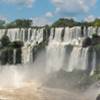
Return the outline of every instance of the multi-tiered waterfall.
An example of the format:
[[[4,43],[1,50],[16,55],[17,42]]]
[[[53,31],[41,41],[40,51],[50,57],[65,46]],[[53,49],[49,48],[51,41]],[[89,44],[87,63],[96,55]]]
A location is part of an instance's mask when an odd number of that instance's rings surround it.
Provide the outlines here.
[[[65,28],[56,28],[51,30],[51,34],[49,39],[49,43],[47,47],[47,69],[51,70],[52,71],[57,71],[61,69],[63,69],[69,72],[72,72],[74,70],[80,70],[87,71],[87,70],[92,73],[94,70],[94,65],[96,68],[96,56],[95,52],[97,51],[94,50],[93,49],[91,54],[89,53],[90,47],[83,48],[82,45],[84,38],[89,37],[91,38],[92,36],[92,34],[96,33],[96,28],[90,27],[86,29],[85,27],[82,31],[81,27],[75,27],[71,28],[67,27]],[[89,61],[90,57],[90,55],[92,55],[91,60],[92,61]],[[99,30],[98,33],[96,34],[99,34]],[[83,34],[82,32],[83,30]]]
[[[94,100],[94,96],[93,94],[93,98],[86,95],[88,95],[92,93],[92,92],[88,92],[87,91],[85,95],[83,91],[80,92],[80,87],[82,87],[82,90],[84,85],[85,89],[89,83],[89,86],[91,81],[90,79],[92,75],[94,75],[95,71],[99,69],[100,61],[100,52],[99,54],[100,49],[99,45],[96,45],[100,43],[99,39],[95,42],[93,41],[97,39],[93,39],[92,34],[96,33],[100,36],[100,28],[92,27],[84,27],[84,28],[77,26],[76,26],[71,28],[69,27],[60,27],[48,29],[44,27],[40,28],[26,28],[4,29],[0,29],[0,83],[0,100],[52,100],[56,99],[57,100],[91,100],[89,99]],[[5,43],[5,39],[7,39],[7,46]],[[76,88],[78,88],[79,92],[77,91],[76,93]],[[36,92],[36,97],[34,96],[35,94]],[[35,86],[35,90],[33,89]]]
[[[82,45],[82,41],[83,43],[84,38],[89,37],[91,38],[93,33],[95,33],[100,34],[99,29],[100,31],[99,27],[98,29],[93,27],[84,27],[83,29],[80,27],[75,27],[69,28],[70,27],[66,27],[62,28],[52,28],[49,34],[48,32],[43,30],[45,30],[45,28],[23,28],[17,29],[19,28],[13,29],[1,29],[0,32],[0,39],[6,32],[6,34],[12,42],[15,41],[21,41],[25,44],[24,45],[21,50],[22,50],[22,54],[21,52],[22,57],[22,61],[21,62],[25,64],[26,63],[33,63],[35,56],[34,56],[37,50],[37,47],[42,43],[45,41],[48,41],[48,45],[45,45],[46,55],[47,58],[45,62],[46,62],[46,70],[49,72],[53,71],[57,71],[61,69],[63,69],[66,71],[71,72],[74,70],[80,70],[89,71],[89,73],[93,73],[94,69],[95,71],[96,63],[96,56],[95,52],[97,52],[93,49],[91,54],[89,54],[90,47],[83,48]],[[13,52],[13,62],[15,65],[16,61],[14,60],[18,59],[14,56],[16,56],[16,48]],[[92,53],[92,57],[90,62],[89,58]],[[47,37],[49,37],[48,40],[47,39]]]

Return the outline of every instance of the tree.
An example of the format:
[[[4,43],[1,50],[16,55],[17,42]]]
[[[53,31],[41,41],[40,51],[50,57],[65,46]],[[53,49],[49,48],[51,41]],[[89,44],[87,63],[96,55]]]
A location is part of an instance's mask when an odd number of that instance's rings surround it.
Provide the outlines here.
[[[3,28],[5,25],[5,20],[0,20],[0,28]]]
[[[53,23],[52,26],[55,27],[61,27],[70,26],[68,27],[79,26],[80,24],[80,22],[77,22],[73,19],[61,18],[60,19]]]
[[[94,23],[94,27],[95,26],[99,27],[100,25],[100,19],[95,19]]]
[[[1,43],[3,47],[6,47],[7,46],[11,43],[9,37],[5,34],[1,39]]]
[[[28,20],[24,19],[24,20],[19,19],[15,21],[17,27],[31,27],[32,23],[32,20]]]
[[[27,28],[32,26],[32,20],[26,19],[18,19],[14,21],[8,24],[7,23],[7,28],[16,28],[14,27],[21,28]]]

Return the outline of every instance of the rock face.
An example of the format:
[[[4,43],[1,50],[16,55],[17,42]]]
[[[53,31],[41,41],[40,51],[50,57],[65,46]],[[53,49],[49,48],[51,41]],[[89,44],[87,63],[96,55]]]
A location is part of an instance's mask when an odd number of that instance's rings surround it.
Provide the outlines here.
[[[18,29],[9,29],[8,33],[2,37],[1,42],[2,46],[0,52],[0,58],[1,64],[5,65],[6,64],[19,64],[25,62],[29,63],[31,62],[33,63],[37,57],[40,52],[41,51],[45,48],[47,52],[46,53],[47,56],[49,56],[47,62],[49,63],[49,61],[53,65],[48,64],[48,66],[50,65],[50,69],[52,70],[51,66],[52,66],[54,67],[53,70],[57,69],[58,71],[58,67],[55,69],[55,62],[59,68],[61,68],[66,69],[65,70],[70,72],[77,69],[80,70],[88,70],[86,69],[90,70],[86,72],[91,72],[92,68],[94,70],[95,63],[97,63],[98,52],[97,54],[94,54],[94,45],[100,43],[100,37],[98,36],[93,36],[91,39],[91,36],[88,31],[85,35],[86,31],[84,32],[83,28],[81,29],[80,27],[76,27],[68,28],[70,27],[65,27],[63,28],[55,28],[49,29],[51,28],[44,29],[46,28],[38,29],[34,29],[36,28],[30,29],[32,28],[25,30],[27,29],[23,29],[23,31],[19,32]],[[89,47],[93,47],[93,49],[89,51]],[[87,67],[90,66],[91,66],[93,65],[93,67],[89,68]],[[94,60],[91,58],[95,58]],[[93,63],[91,62],[94,61]],[[81,66],[79,65],[82,64]],[[82,32],[83,30],[83,34]],[[95,60],[96,58],[96,62]],[[94,63],[94,65],[92,64]],[[95,55],[97,56],[94,56]],[[24,58],[26,59],[23,59]]]
[[[100,36],[99,36],[95,34],[95,35],[92,36],[92,45],[100,44]]]
[[[1,39],[2,48],[3,47],[5,47],[9,45],[10,44],[10,40],[8,36],[5,34],[4,35]]]
[[[100,100],[100,94],[99,94],[96,99],[96,100]]]
[[[82,45],[82,47],[87,47],[91,45],[92,43],[92,42],[91,38],[88,37],[84,39]]]
[[[15,48],[7,48],[9,47],[2,49],[0,52],[0,59],[1,65],[10,64],[20,64],[22,59],[21,56],[21,48],[13,49]]]
[[[8,36],[6,34],[1,38],[1,42],[0,55],[0,59],[1,63],[0,61],[1,65],[10,64],[17,64],[21,63],[21,47],[24,45],[23,42],[19,41],[10,42],[12,41],[10,41]]]
[[[83,40],[82,47],[94,46],[100,44],[100,36],[99,36],[95,34],[92,36],[92,38],[87,37]]]
[[[20,48],[24,46],[24,43],[21,41],[13,41],[15,42],[11,42],[9,45],[10,47],[15,48]]]

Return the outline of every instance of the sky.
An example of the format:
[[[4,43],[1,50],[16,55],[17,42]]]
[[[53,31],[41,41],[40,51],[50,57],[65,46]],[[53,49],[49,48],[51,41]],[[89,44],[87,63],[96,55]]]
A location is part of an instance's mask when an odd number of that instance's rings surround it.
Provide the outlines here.
[[[3,20],[12,21],[16,19],[32,19],[34,24],[37,25],[51,24],[53,22],[60,18],[74,18],[75,20],[84,21],[92,21],[96,18],[100,18],[100,11],[99,13],[100,7],[100,0],[0,0],[0,19]]]

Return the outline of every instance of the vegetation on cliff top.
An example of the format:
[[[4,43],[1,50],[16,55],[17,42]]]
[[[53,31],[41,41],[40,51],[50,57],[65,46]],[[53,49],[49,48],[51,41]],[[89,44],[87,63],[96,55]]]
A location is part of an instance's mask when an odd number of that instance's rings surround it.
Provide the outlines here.
[[[55,27],[63,27],[67,26],[71,27],[76,26],[98,26],[99,28],[100,24],[100,19],[96,19],[92,22],[85,22],[87,21],[81,22],[75,21],[74,19],[60,18],[60,19],[53,23],[52,26]]]
[[[7,24],[6,25],[7,28],[17,28],[15,27],[20,28],[27,28],[32,26],[32,20],[25,19],[21,20],[22,19],[18,19],[14,21]]]
[[[95,19],[94,21],[90,22],[84,21],[82,22],[76,21],[73,19],[63,18],[61,18],[59,19],[52,24],[51,27],[63,27],[70,26],[68,27],[79,26],[98,26],[99,28],[100,24],[100,19]],[[15,27],[19,28],[23,28],[22,27],[24,28],[33,27],[38,27],[40,26],[36,26],[34,25],[32,20],[28,19],[15,19],[17,20],[8,23],[7,24],[5,20],[0,20],[0,28],[17,28]]]

